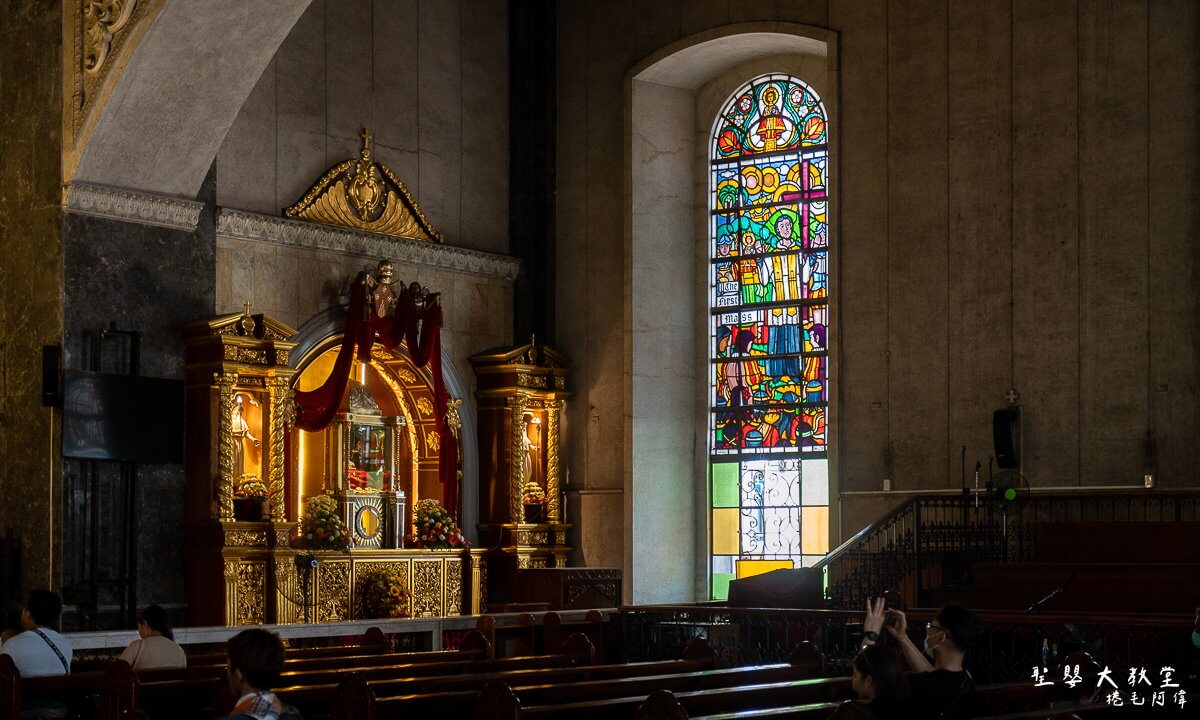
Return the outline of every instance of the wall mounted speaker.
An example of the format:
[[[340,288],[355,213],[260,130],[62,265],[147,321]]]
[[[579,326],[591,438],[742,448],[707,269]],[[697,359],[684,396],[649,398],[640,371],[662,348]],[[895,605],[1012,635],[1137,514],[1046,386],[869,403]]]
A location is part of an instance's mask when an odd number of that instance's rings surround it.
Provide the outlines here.
[[[995,455],[998,467],[1002,469],[1016,469],[1020,467],[1020,407],[1011,407],[998,410],[993,413],[993,434]]]

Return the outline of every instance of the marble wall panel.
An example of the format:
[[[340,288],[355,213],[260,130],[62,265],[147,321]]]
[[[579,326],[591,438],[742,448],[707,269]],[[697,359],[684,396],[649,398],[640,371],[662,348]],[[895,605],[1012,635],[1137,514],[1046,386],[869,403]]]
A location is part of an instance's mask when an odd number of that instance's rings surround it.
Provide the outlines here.
[[[1013,233],[1013,348],[1014,384],[1022,393],[1025,473],[1031,485],[1073,485],[1079,483],[1079,335],[1078,112],[1077,39],[1074,7],[1020,0],[1013,7],[1013,168],[1012,211]]]
[[[325,63],[326,34],[325,17],[326,0],[314,0],[295,25],[273,60],[275,68],[277,130],[260,129],[267,134],[253,136],[250,141],[275,146],[274,169],[270,174],[264,168],[238,165],[218,176],[218,190],[222,206],[242,209],[244,202],[237,195],[224,191],[222,178],[234,172],[275,184],[276,204],[272,214],[281,214],[283,209],[297,202],[314,182],[328,169],[326,99],[328,76]],[[232,129],[224,143],[239,142]]]
[[[1135,484],[1142,480],[1144,436],[1149,429],[1148,324],[1147,206],[1148,202],[1147,131],[1147,1],[1125,0],[1108,4],[1085,3],[1080,6],[1079,150],[1080,218],[1080,479],[1083,484]]]
[[[730,21],[729,5],[728,0],[682,0],[680,4],[680,21],[678,37],[685,37],[715,27],[726,24]]]
[[[349,0],[337,3],[314,0],[283,44],[247,102],[219,150],[218,196],[221,206],[274,214],[295,203],[330,166],[357,155],[362,127],[369,127],[374,135],[376,159],[390,167],[415,196],[424,213],[450,244],[496,252],[508,252],[508,143],[507,4],[474,0],[435,2],[431,0]]]
[[[64,369],[89,369],[91,335],[108,326],[140,332],[140,375],[182,379],[184,360],[180,326],[213,315],[216,284],[216,249],[211,208],[203,213],[199,230],[190,232],[71,214],[67,214],[63,223],[64,321]],[[179,603],[184,601],[183,575],[177,569],[183,566],[184,465],[139,465],[137,479],[139,534],[133,541],[138,553],[138,598],[142,603]],[[64,483],[70,488],[83,481],[84,463],[68,460],[64,465]],[[63,548],[68,570],[83,551],[79,543],[70,542]],[[117,508],[102,509],[103,526],[111,530],[120,522]],[[63,580],[69,587],[86,579],[67,572]],[[97,559],[103,569],[116,560],[103,551]],[[125,372],[125,367],[105,365],[101,369],[108,372]],[[70,538],[75,526],[67,526],[63,538]],[[147,408],[146,421],[153,422],[153,408]]]
[[[831,21],[844,29],[839,39],[842,55],[841,122],[838,126],[841,173],[855,182],[842,181],[835,185],[842,198],[832,237],[838,245],[840,292],[834,292],[841,311],[834,316],[842,350],[838,356],[840,381],[834,389],[838,400],[833,439],[839,449],[838,485],[843,490],[879,489],[886,474],[883,449],[887,446],[888,416],[888,255],[887,88],[887,8],[848,0],[836,0],[830,4]]]
[[[944,484],[948,441],[948,257],[949,247],[947,205],[947,25],[945,0],[922,0],[890,7],[888,34],[888,156],[889,179],[888,218],[889,249],[888,294],[890,444],[893,455],[893,488],[906,489]]]
[[[992,453],[992,411],[1005,405],[1005,393],[1012,385],[1012,342],[1014,330],[1011,313],[1012,264],[1011,19],[1008,6],[979,0],[949,4],[949,17],[947,178],[948,206],[948,378],[949,430],[945,472],[949,487],[963,482],[963,447],[968,470]]]
[[[216,157],[216,173],[221,179],[217,187],[217,204],[235,201],[241,209],[268,214],[278,214],[276,193],[275,160],[277,149],[273,140],[277,127],[276,80],[278,61],[273,59],[247,98]],[[256,168],[258,172],[245,172],[249,168]]]
[[[509,121],[507,113],[498,112],[494,99],[508,96],[508,77],[494,71],[508,65],[508,33],[499,31],[508,27],[507,3],[484,0],[464,0],[462,8],[462,34],[468,40],[462,44],[462,114],[460,235],[472,248],[504,254],[509,251],[508,235],[509,171],[507,154],[497,153],[495,149],[507,147],[509,142]]]
[[[1200,376],[1197,353],[1200,348],[1196,318],[1200,316],[1200,264],[1196,239],[1200,234],[1200,131],[1196,122],[1200,109],[1200,45],[1193,40],[1200,35],[1200,5],[1182,0],[1149,4],[1148,111],[1149,122],[1148,161],[1150,167],[1148,231],[1149,317],[1152,429],[1155,435],[1157,483],[1171,488],[1195,484],[1197,462],[1195,448],[1200,447],[1200,421],[1197,417],[1197,386]]]

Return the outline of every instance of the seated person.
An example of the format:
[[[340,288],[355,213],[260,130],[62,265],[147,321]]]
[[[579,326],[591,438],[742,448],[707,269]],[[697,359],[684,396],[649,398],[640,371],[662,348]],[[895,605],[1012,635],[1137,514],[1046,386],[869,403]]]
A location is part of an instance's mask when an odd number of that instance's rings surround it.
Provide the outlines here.
[[[910,720],[912,716],[908,683],[901,661],[895,652],[880,645],[869,645],[862,648],[852,662],[851,687],[860,700],[845,702],[828,720]]]
[[[120,659],[126,661],[135,670],[163,668],[186,668],[187,660],[184,651],[173,639],[173,634],[165,611],[160,605],[152,605],[144,609],[138,624],[139,639],[132,642],[121,655]]]
[[[0,647],[0,653],[11,657],[22,678],[69,675],[72,656],[72,645],[57,630],[62,609],[62,601],[57,594],[43,590],[32,590],[21,616],[21,625],[24,631],[12,637]],[[29,697],[22,702],[21,718],[65,718],[67,710],[66,705],[60,699]]]
[[[981,632],[979,621],[973,612],[959,605],[949,604],[942,607],[927,626],[923,649],[918,649],[907,634],[907,622],[904,612],[885,608],[884,599],[868,600],[868,612],[864,622],[865,646],[874,645],[879,639],[879,632],[886,627],[887,633],[897,641],[902,654],[912,670],[908,678],[912,696],[913,717],[918,719],[931,718],[950,720],[973,717],[977,704],[974,681],[964,666],[965,656],[973,641]],[[891,621],[885,625],[885,616]]]
[[[284,664],[284,650],[281,640],[273,633],[260,629],[250,629],[241,632],[229,640],[227,647],[228,661],[228,683],[233,696],[238,698],[232,712],[223,720],[301,720],[300,714],[293,708],[284,704],[269,690],[278,683]]]

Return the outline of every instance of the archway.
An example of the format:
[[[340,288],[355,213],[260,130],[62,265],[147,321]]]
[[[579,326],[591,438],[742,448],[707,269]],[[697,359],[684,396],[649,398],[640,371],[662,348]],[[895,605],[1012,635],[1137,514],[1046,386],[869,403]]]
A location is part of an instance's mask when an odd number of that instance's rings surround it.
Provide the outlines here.
[[[836,105],[836,33],[827,29],[788,23],[744,23],[717,28],[685,38],[654,53],[627,73],[627,219],[626,255],[631,286],[627,302],[628,333],[632,339],[625,366],[632,397],[625,431],[632,444],[626,475],[625,565],[627,601],[643,603],[707,600],[708,489],[706,432],[709,397],[705,384],[710,329],[706,302],[709,280],[707,246],[708,144],[714,116],[730,93],[753,75],[776,71],[811,78],[831,107]],[[673,272],[663,272],[664,258],[669,258]],[[660,553],[661,546],[674,548],[671,554]]]
[[[432,381],[427,368],[416,368],[404,352],[393,353],[377,344],[370,364],[364,368],[355,367],[377,400],[382,400],[381,409],[392,410],[405,419],[409,428],[422,428],[420,437],[407,435],[408,459],[415,464],[413,471],[417,478],[416,493],[408,493],[410,509],[419,497],[440,497],[440,491],[434,492],[436,485],[437,450],[431,448],[426,437],[432,426]],[[460,409],[460,447],[462,454],[461,516],[458,522],[470,542],[477,542],[478,504],[478,454],[476,410],[469,389],[455,369],[452,359],[443,352],[443,377],[446,389],[450,396],[466,400]],[[292,339],[296,344],[289,363],[300,371],[298,383],[307,382],[304,376],[311,368],[313,377],[325,378],[328,373],[325,363],[332,367],[332,357],[340,345],[345,325],[346,306],[336,306],[317,314],[304,323]],[[310,493],[310,483],[302,486],[306,495]]]

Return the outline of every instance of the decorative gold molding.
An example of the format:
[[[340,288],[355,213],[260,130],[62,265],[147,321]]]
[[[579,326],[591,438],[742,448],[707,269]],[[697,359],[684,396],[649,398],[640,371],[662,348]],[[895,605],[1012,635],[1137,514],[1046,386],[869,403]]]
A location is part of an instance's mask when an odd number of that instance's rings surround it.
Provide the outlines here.
[[[74,174],[82,147],[95,124],[98,109],[106,102],[138,44],[165,4],[165,0],[63,0],[63,48],[63,140],[64,178],[71,178]]]
[[[422,241],[443,243],[443,236],[432,227],[405,186],[386,165],[372,160],[371,133],[365,129],[362,134],[363,142],[359,158],[342,162],[332,168],[294,205],[285,209],[284,216],[335,226],[361,230]]]

